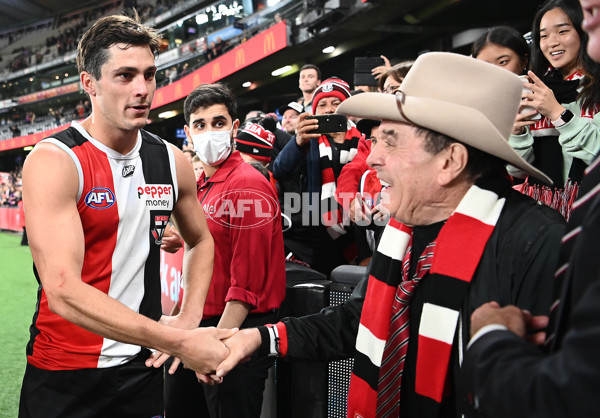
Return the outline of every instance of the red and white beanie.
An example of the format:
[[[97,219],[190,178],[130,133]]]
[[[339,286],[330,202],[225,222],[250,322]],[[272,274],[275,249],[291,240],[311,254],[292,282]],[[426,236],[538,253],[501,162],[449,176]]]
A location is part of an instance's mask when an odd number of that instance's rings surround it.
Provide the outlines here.
[[[327,97],[336,97],[343,101],[351,96],[351,91],[349,85],[344,81],[336,77],[331,77],[320,84],[315,91],[313,96],[312,103],[312,111],[315,115],[317,105],[320,100]]]
[[[261,126],[255,123],[247,123],[243,130],[238,132],[237,138],[235,139],[236,145],[236,149],[240,152],[250,155],[258,160],[265,161],[270,161],[272,156],[272,150],[275,139],[275,135]]]

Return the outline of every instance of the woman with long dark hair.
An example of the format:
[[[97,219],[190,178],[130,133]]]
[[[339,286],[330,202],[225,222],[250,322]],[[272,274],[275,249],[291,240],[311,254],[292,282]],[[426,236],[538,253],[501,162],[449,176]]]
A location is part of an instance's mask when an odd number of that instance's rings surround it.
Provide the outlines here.
[[[527,72],[530,54],[530,49],[525,39],[515,28],[508,26],[496,26],[490,28],[475,41],[472,46],[471,55],[475,58],[504,68],[518,75],[523,75]]]
[[[600,75],[600,65],[593,62],[587,54],[586,48],[588,40],[587,34],[581,28],[583,13],[577,1],[549,0],[539,9],[534,18],[532,33],[531,69],[528,73],[532,83],[524,83],[533,93],[524,93],[525,105],[533,107],[543,117],[539,120],[517,120],[509,141],[513,147],[521,156],[548,175],[555,182],[552,188],[531,180],[525,183],[523,192],[560,211],[567,219],[585,169],[593,160],[600,150],[600,86],[598,82]],[[517,172],[509,168],[509,172],[516,176]]]

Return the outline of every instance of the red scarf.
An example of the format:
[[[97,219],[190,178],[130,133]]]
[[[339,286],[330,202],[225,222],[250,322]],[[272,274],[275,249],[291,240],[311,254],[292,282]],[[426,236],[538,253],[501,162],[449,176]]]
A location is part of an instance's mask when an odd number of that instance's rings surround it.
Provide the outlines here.
[[[342,213],[341,208],[335,199],[336,179],[333,169],[333,159],[330,141],[325,134],[318,138],[320,159],[319,163],[321,171],[321,203],[323,224],[325,225],[330,236],[335,239],[346,233],[342,220]],[[353,126],[346,133],[345,139],[343,143],[339,145],[340,154],[339,163],[342,166],[351,161],[357,153],[358,143],[362,134]]]
[[[447,375],[451,350],[459,317],[459,311],[483,252],[502,210],[505,200],[499,196],[504,187],[494,186],[495,191],[487,190],[479,181],[465,195],[438,235],[428,280],[436,280],[438,290],[425,301],[419,326],[419,333],[415,388],[417,393],[440,403]],[[394,297],[402,275],[402,262],[412,235],[412,229],[391,218],[384,231],[373,259],[356,342],[356,352],[348,399],[348,417],[375,417],[379,373],[385,345],[388,338]]]

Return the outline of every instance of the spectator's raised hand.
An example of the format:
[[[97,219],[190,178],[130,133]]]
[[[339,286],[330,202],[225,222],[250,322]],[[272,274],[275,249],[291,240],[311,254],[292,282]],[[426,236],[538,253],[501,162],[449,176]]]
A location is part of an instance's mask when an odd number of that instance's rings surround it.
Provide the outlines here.
[[[308,132],[318,128],[318,123],[316,119],[307,119],[307,116],[312,116],[308,113],[303,113],[299,115],[297,124],[296,129],[296,143],[301,147],[307,144],[312,138],[318,138],[322,135],[318,133],[308,133]]]
[[[557,120],[565,109],[556,99],[553,91],[543,83],[543,82],[536,74],[529,70],[528,74],[533,83],[526,85],[533,93],[524,93],[524,98],[528,99],[528,105],[534,107],[538,112],[552,120]]]
[[[372,75],[378,80],[392,67],[388,58],[382,55],[381,56],[381,57],[384,61],[384,65],[378,66],[372,69]]]

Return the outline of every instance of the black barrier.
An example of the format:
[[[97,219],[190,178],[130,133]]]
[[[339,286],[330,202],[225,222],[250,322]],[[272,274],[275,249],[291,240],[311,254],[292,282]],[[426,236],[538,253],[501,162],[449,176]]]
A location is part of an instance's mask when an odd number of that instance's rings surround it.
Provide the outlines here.
[[[277,417],[302,418],[306,417],[325,418],[327,413],[327,362],[288,361],[278,359],[276,363]],[[298,317],[316,313],[329,304],[329,291],[330,281],[326,280],[326,276],[314,270],[295,263],[286,263],[287,286],[285,299],[280,309],[280,317],[294,316]]]
[[[327,414],[328,418],[345,418],[347,410],[347,398],[350,380],[350,376],[353,365],[353,358],[342,360],[329,362],[328,367],[328,405]],[[347,265],[343,265],[338,267],[331,272],[331,279],[329,305],[334,306],[344,303],[349,297],[366,272],[366,267]]]
[[[278,359],[275,366],[277,393],[277,417],[302,418],[306,417],[317,418],[344,418],[346,414],[346,406],[350,375],[353,359],[349,359],[327,363],[328,362],[289,361]],[[280,309],[280,317],[292,316],[297,317],[316,313],[326,306],[340,304],[347,300],[354,289],[365,273],[366,268],[358,266],[340,266],[331,272],[331,282],[322,274],[300,265],[288,263],[287,269],[287,284],[286,297]]]

